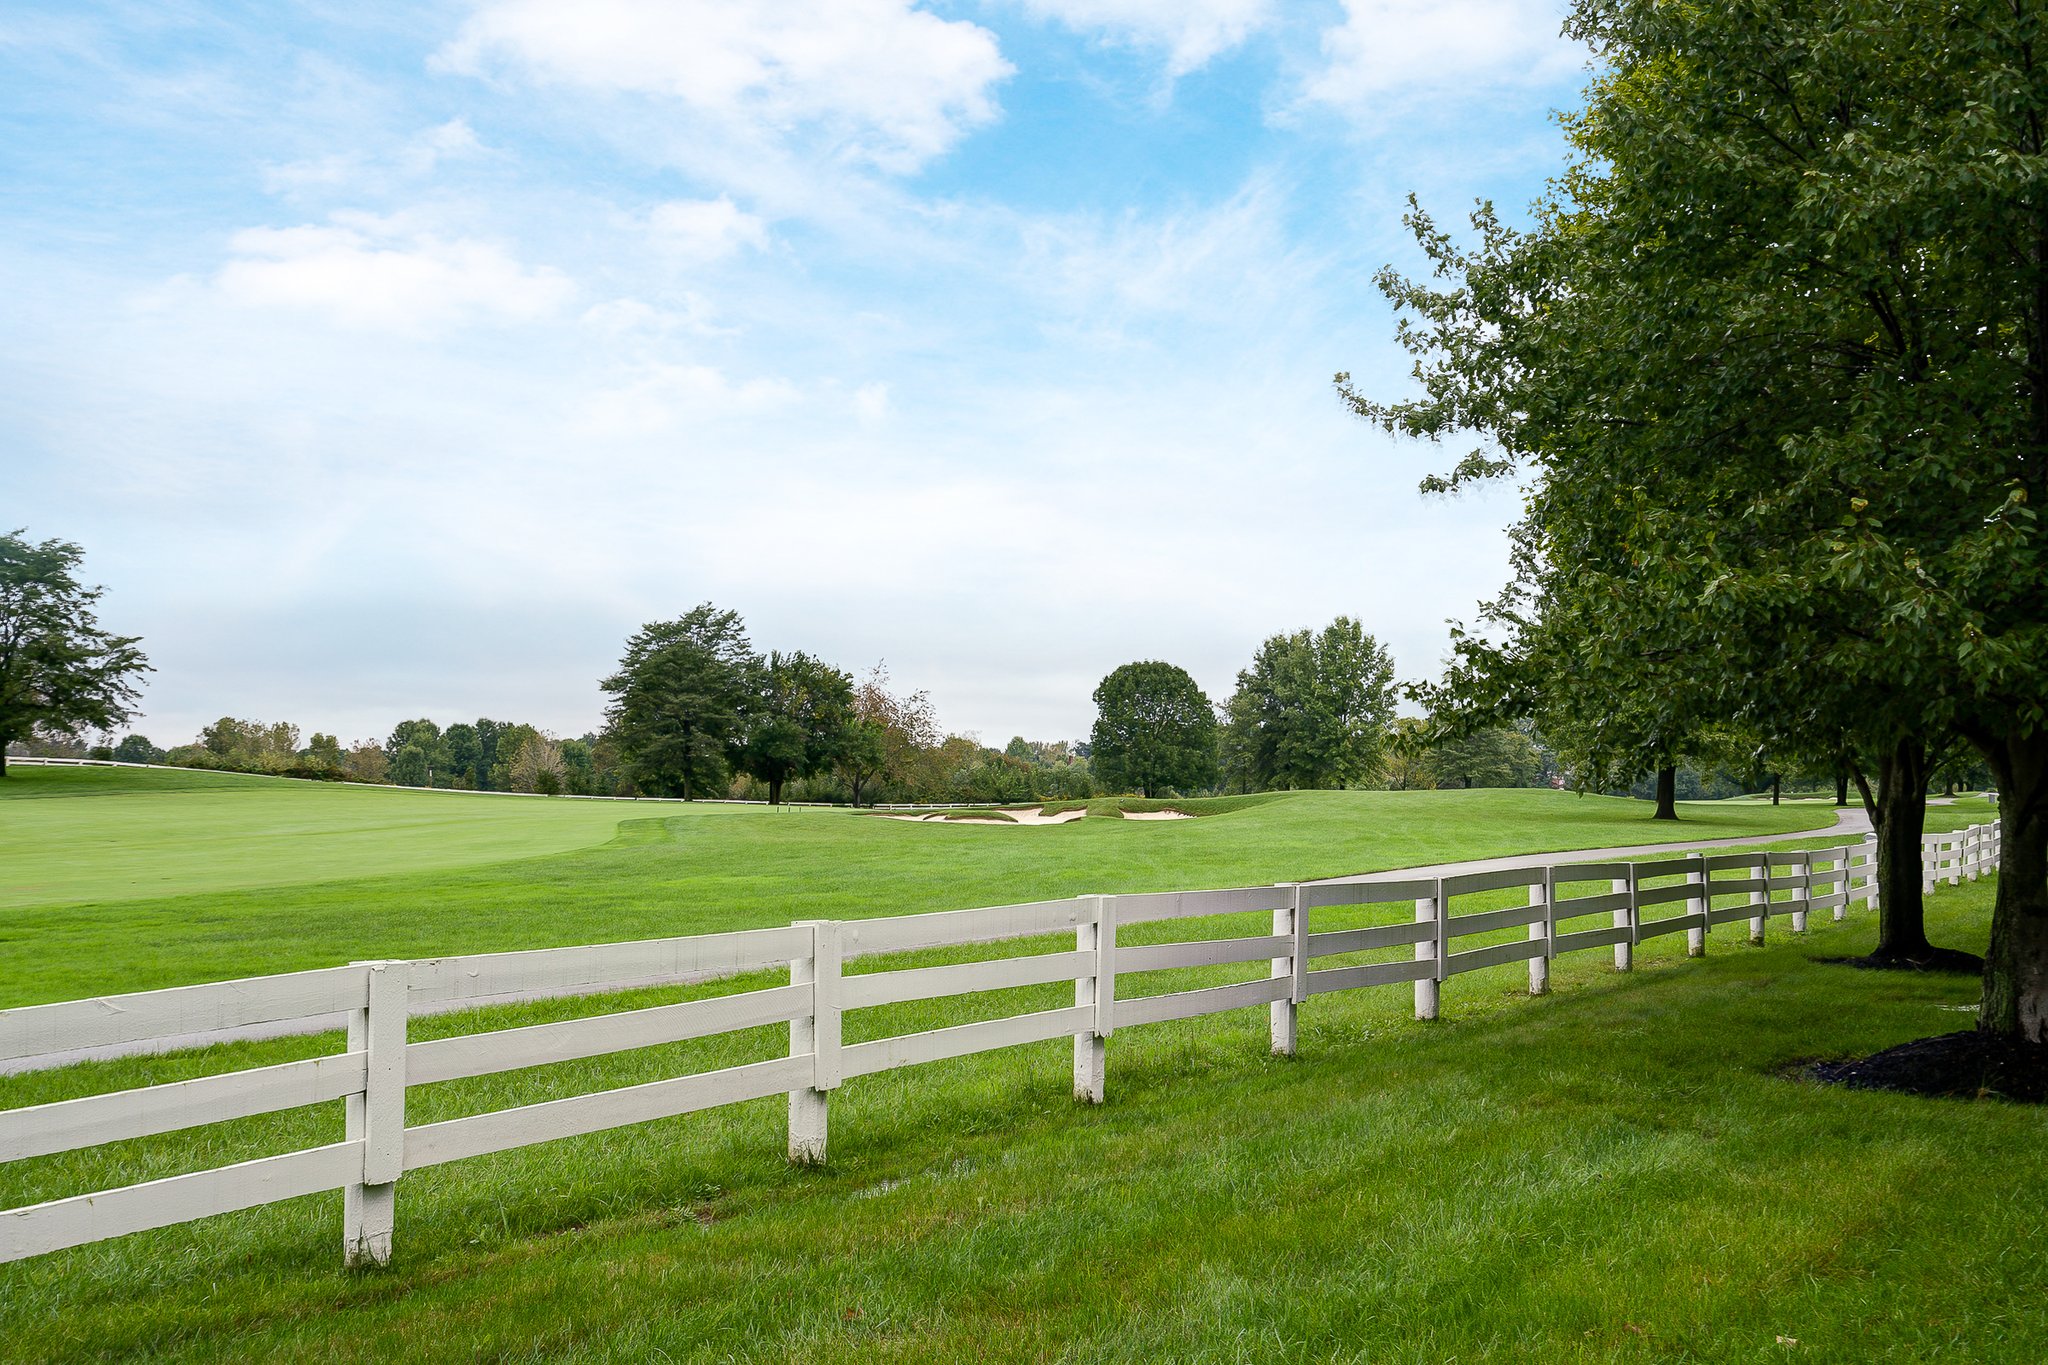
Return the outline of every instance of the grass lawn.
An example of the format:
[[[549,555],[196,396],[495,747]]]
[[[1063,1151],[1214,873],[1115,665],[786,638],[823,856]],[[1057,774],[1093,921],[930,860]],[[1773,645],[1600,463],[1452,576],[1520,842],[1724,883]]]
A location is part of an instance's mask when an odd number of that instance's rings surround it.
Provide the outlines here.
[[[1554,963],[1552,995],[1531,1001],[1519,964],[1446,982],[1441,1021],[1413,1022],[1405,986],[1321,996],[1304,1005],[1299,1059],[1267,1057],[1264,1009],[1118,1031],[1105,1107],[1073,1105],[1067,1045],[1043,1044],[857,1079],[834,1095],[829,1168],[787,1168],[781,1102],[757,1102],[418,1171],[401,1183],[397,1264],[382,1273],[339,1269],[339,1195],[318,1196],[0,1267],[0,1358],[216,1360],[1218,1360],[2047,1360],[2048,1124],[2039,1110],[1819,1089],[1780,1074],[1803,1059],[1857,1054],[1970,1023],[1974,981],[1859,972],[1813,960],[1869,950],[1871,914],[1794,939],[1781,917],[1757,950],[1738,923],[1715,930],[1705,961],[1684,960],[1682,934],[1646,942],[1627,976],[1596,950]],[[1007,877],[1046,886],[1214,885],[1505,851],[1514,834],[1558,847],[1648,841],[1637,807],[1526,793],[1296,796],[1197,821],[1020,829],[919,826],[846,815],[697,810],[631,824],[617,844],[503,866],[221,896],[61,907],[133,967],[148,956],[120,933],[218,912],[223,945],[345,910],[395,940],[442,914],[465,931],[556,942],[631,936],[674,904],[685,928],[991,903]],[[340,1138],[338,1104],[0,1167],[0,1208]],[[782,1054],[780,1027],[412,1090],[411,1124]],[[331,1036],[247,1044],[0,1079],[3,1107],[337,1051]],[[1069,988],[1051,986],[851,1014],[847,1041],[1066,1003]],[[416,1040],[771,984],[765,977],[598,1001],[558,1001],[414,1021]],[[1940,890],[1930,904],[1936,941],[1982,949],[1993,883]],[[1262,974],[1257,966],[1157,973],[1147,992]],[[1221,918],[1145,927],[1157,938],[1248,932]],[[210,940],[174,937],[188,978]],[[1939,812],[1958,825],[1985,816],[1967,805]],[[816,888],[828,855],[850,866]],[[763,885],[785,893],[758,914]]]
[[[146,770],[17,768],[0,786],[0,940],[0,1007],[315,967],[357,960],[591,943],[780,924],[802,917],[859,918],[1105,892],[1226,886],[1322,877],[1463,858],[1692,838],[1775,834],[1827,825],[1832,812],[1814,807],[1688,805],[1678,826],[1648,821],[1646,803],[1545,791],[1317,792],[1209,803],[1220,813],[1170,823],[1091,818],[1065,825],[1026,828],[907,822],[834,809],[656,805],[493,797]]]

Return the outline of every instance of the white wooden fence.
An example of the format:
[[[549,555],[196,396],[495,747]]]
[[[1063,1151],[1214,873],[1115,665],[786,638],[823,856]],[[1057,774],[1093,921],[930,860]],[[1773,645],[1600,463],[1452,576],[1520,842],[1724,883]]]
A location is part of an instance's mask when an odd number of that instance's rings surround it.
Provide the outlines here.
[[[806,1164],[825,1160],[830,1092],[849,1080],[891,1069],[1072,1036],[1076,1098],[1103,1101],[1108,1041],[1117,1030],[1266,1005],[1273,1051],[1292,1055],[1301,1004],[1328,992],[1410,984],[1417,1017],[1437,1018],[1443,982],[1468,971],[1526,960],[1531,992],[1545,991],[1552,959],[1606,946],[1625,970],[1639,942],[1682,931],[1699,956],[1711,925],[1748,919],[1751,939],[1761,943],[1768,917],[1789,916],[1796,933],[1816,911],[1843,918],[1850,904],[1876,896],[1873,842],[1815,851],[1678,857],[1638,863],[1546,863],[1432,879],[1309,883],[1204,891],[1089,896],[1026,904],[624,943],[349,966],[0,1011],[0,1062],[89,1047],[146,1049],[152,1040],[343,1013],[350,1020],[343,1053],[0,1112],[0,1161],[17,1161],[336,1100],[345,1104],[344,1141],[0,1212],[0,1262],[323,1191],[344,1190],[343,1253],[348,1264],[384,1263],[391,1257],[397,1184],[406,1171],[776,1094],[788,1094],[788,1159]],[[406,1089],[788,1022],[788,1056],[408,1127]],[[409,1016],[470,1001],[586,994],[786,968],[788,983],[712,998],[419,1042],[407,1040]],[[846,1011],[1071,980],[1073,1005],[846,1045],[840,1036]],[[1024,957],[845,973],[856,959],[1069,934],[1074,947]],[[1955,880],[1997,867],[1997,825],[1929,838],[1925,875]],[[1270,914],[1270,934],[1122,944],[1120,933],[1139,924],[1242,913]],[[1264,978],[1127,998],[1119,988],[1154,971],[1255,962],[1270,964]],[[1316,910],[1398,905],[1413,907],[1412,920],[1316,931]],[[1460,910],[1479,894],[1526,890],[1526,904]],[[1317,967],[1316,961],[1377,951],[1396,956]],[[1523,937],[1474,943],[1519,928]]]

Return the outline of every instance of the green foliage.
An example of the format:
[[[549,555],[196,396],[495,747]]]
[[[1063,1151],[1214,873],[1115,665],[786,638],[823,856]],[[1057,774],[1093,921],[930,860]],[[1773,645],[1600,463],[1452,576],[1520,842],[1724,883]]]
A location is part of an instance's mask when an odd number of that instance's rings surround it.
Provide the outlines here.
[[[113,757],[118,761],[134,763],[155,764],[163,762],[164,754],[147,737],[137,734],[128,734],[113,749]]]
[[[1463,736],[1449,735],[1429,745],[1424,762],[1432,784],[1438,787],[1527,787],[1538,781],[1542,771],[1542,758],[1528,735],[1517,729],[1503,726],[1477,730]]]
[[[1227,705],[1226,763],[1238,785],[1270,790],[1375,785],[1383,776],[1385,740],[1396,708],[1392,658],[1386,649],[1351,618],[1341,616],[1319,633],[1306,630],[1268,638],[1255,654],[1251,667],[1238,674],[1237,689]]]
[[[740,766],[748,773],[768,783],[770,803],[780,803],[783,784],[791,778],[814,776],[838,763],[852,737],[849,733],[855,721],[853,681],[849,675],[801,651],[785,655],[774,651],[756,674],[758,691],[751,700]],[[872,730],[859,737],[864,745],[872,742]]]
[[[8,744],[40,734],[73,738],[85,729],[109,730],[130,719],[139,675],[151,670],[136,638],[117,636],[100,629],[94,609],[104,589],[82,585],[75,576],[84,554],[78,545],[54,539],[32,544],[20,530],[0,535],[0,776],[5,776]]]
[[[389,764],[389,780],[396,785],[420,787],[453,785],[455,764],[445,737],[436,723],[429,719],[422,718],[398,723],[384,745]]]
[[[1134,790],[1148,797],[1170,790],[1193,790],[1213,785],[1218,775],[1217,723],[1210,702],[1187,671],[1157,660],[1124,664],[1104,678],[1093,694],[1099,712],[1091,734],[1091,765],[1098,783],[1110,789]]]
[[[650,623],[629,639],[619,670],[600,685],[612,698],[606,718],[628,773],[643,791],[690,798],[721,795],[745,746],[747,711],[757,693],[758,663],[738,614],[703,603],[675,621]]]

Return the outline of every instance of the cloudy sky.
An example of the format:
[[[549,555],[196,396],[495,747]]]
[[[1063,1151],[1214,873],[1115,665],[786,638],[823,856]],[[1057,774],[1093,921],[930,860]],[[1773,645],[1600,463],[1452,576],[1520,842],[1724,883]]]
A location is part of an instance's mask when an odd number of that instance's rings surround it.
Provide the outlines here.
[[[1398,219],[1409,191],[1446,217],[1484,196],[1519,214],[1561,159],[1550,110],[1572,103],[1585,69],[1549,0],[477,0],[463,4],[60,2],[0,15],[0,523],[82,543],[108,626],[143,635],[155,666],[138,729],[168,745],[222,713],[377,737],[403,716],[514,718],[577,734],[599,721],[598,682],[633,629],[706,600],[741,611],[759,648],[799,648],[930,691],[946,724],[993,741],[1085,735],[1099,676],[1137,657],[1180,662],[1219,699],[1262,637],[1350,613],[1390,644],[1404,677],[1437,670],[1446,628],[1499,585],[1513,494],[1424,501],[1414,484],[1441,455],[1382,437],[1341,410],[1329,380],[1341,368],[1386,395],[1407,387],[1375,269],[1415,263]]]

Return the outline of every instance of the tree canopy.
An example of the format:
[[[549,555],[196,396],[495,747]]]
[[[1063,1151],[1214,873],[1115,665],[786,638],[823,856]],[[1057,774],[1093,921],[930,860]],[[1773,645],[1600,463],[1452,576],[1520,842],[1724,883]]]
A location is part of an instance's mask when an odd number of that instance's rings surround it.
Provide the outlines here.
[[[1472,430],[1491,438],[1430,484],[1439,489],[1518,472],[1532,489],[1525,531],[1539,610],[1568,621],[1574,684],[1634,715],[1662,710],[1682,734],[1721,722],[1796,745],[1843,744],[1868,758],[1949,728],[1970,737],[2000,779],[2007,832],[1981,1022],[1988,1031],[2048,1040],[2048,562],[2037,517],[2048,483],[2048,119],[2038,14],[2002,2],[1665,5],[1645,0],[1580,0],[1570,26],[1602,63],[1583,109],[1563,120],[1577,157],[1523,233],[1504,228],[1488,208],[1473,217],[1477,246],[1464,250],[1420,211],[1411,220],[1441,284],[1385,276],[1424,392],[1416,401],[1382,404],[1339,380],[1357,411],[1398,431],[1434,438]]]
[[[759,664],[737,613],[704,602],[675,621],[650,623],[629,639],[618,672],[603,681],[601,688],[612,696],[606,719],[634,781],[646,791],[689,798],[722,793],[745,744],[745,719],[756,692]]]
[[[1392,659],[1388,651],[1353,619],[1342,615],[1318,633],[1307,629],[1265,639],[1249,667],[1238,674],[1236,691],[1227,705],[1228,751],[1241,779],[1258,788],[1328,788],[1377,783],[1382,777],[1384,751],[1396,704]]]
[[[1172,790],[1187,790],[1212,785],[1217,775],[1217,723],[1211,703],[1187,671],[1162,661],[1143,661],[1122,665],[1104,678],[1093,694],[1099,713],[1092,730],[1090,760],[1098,783],[1109,791],[1137,791],[1148,798]]]
[[[137,637],[116,636],[100,628],[94,609],[104,589],[82,585],[75,574],[84,557],[80,546],[57,539],[33,543],[19,530],[0,535],[0,777],[5,775],[8,744],[38,734],[73,737],[88,729],[107,730],[130,719],[139,675],[151,670]]]

